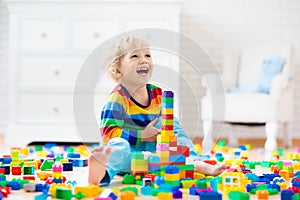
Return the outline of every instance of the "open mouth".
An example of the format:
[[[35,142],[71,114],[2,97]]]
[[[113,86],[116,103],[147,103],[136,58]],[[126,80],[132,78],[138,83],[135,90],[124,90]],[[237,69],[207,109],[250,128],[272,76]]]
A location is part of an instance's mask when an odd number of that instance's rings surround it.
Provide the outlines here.
[[[149,70],[149,65],[148,64],[144,64],[144,65],[139,66],[136,71],[139,75],[147,75]]]

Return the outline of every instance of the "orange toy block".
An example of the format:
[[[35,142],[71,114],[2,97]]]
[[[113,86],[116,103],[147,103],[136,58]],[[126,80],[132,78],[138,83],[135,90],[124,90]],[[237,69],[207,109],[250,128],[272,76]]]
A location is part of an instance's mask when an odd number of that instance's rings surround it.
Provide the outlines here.
[[[258,190],[256,193],[257,200],[267,200],[269,196],[269,194],[267,190]]]

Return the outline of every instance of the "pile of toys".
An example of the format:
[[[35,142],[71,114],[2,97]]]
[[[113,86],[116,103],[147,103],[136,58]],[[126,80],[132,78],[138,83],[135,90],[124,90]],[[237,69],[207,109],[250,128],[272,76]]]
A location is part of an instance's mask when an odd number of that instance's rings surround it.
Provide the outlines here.
[[[102,187],[95,185],[79,186],[75,180],[68,180],[64,175],[88,166],[89,149],[85,146],[71,147],[65,147],[62,152],[60,147],[52,143],[41,146],[18,148],[11,148],[10,155],[3,155],[0,159],[0,200],[7,197],[15,191],[22,190],[26,192],[35,193],[35,200],[43,200],[49,197],[60,199],[79,199],[88,198],[97,200],[108,199],[118,199],[130,200],[138,196],[150,196],[165,200],[172,199],[181,199],[189,195],[205,200],[231,199],[236,200],[241,199],[246,200],[255,195],[256,199],[267,199],[273,195],[285,200],[300,200],[300,150],[286,154],[286,161],[279,160],[283,157],[283,149],[278,149],[273,155],[273,159],[266,161],[254,161],[248,160],[248,152],[250,146],[240,146],[236,148],[229,148],[224,140],[219,141],[208,157],[204,157],[204,161],[213,165],[220,163],[225,163],[227,167],[224,173],[215,177],[203,175],[194,171],[193,161],[189,156],[189,147],[177,144],[177,138],[173,130],[174,121],[173,114],[173,92],[167,91],[162,94],[162,131],[157,137],[156,152],[132,152],[131,169],[132,173],[124,176],[121,188]],[[201,146],[195,145],[196,151],[201,152]]]

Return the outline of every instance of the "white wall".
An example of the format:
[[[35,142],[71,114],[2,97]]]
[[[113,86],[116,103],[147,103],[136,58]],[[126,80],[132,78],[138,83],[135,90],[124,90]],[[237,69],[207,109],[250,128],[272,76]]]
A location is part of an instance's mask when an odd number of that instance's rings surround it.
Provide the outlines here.
[[[294,75],[295,85],[295,90],[300,92],[300,1],[296,0],[253,0],[249,1],[233,0],[197,0],[186,0],[184,6],[181,21],[181,29],[182,33],[204,46],[212,58],[222,71],[222,47],[226,42],[238,43],[242,41],[275,42],[290,42],[294,45],[295,53],[296,70]],[[294,118],[291,125],[291,130],[294,136],[300,138],[299,132],[300,130],[300,93],[295,93],[294,108]],[[187,110],[183,119],[183,125],[186,130],[193,130],[195,121],[193,114],[187,115],[187,113],[195,113],[194,108],[190,106],[191,102],[191,98],[182,98],[182,103]],[[189,79],[195,79],[194,74],[190,72],[190,68],[181,68],[183,74]],[[264,137],[264,131],[261,127],[260,129],[253,129],[260,137]],[[239,128],[239,131],[244,131],[247,136],[252,130],[244,130]],[[203,88],[199,88],[200,92],[199,96],[204,94]],[[188,96],[184,94],[186,88],[182,88],[183,96]]]
[[[183,13],[181,20],[181,27],[182,33],[204,46],[217,65],[221,70],[222,47],[225,42],[232,42],[237,43],[245,40],[293,42],[295,48],[296,70],[294,77],[296,84],[296,91],[300,91],[300,11],[300,1],[296,0],[253,0],[249,1],[237,0],[187,0],[184,2]],[[8,91],[7,86],[7,72],[8,68],[7,61],[7,43],[8,39],[7,26],[7,10],[0,0],[0,135],[7,122],[7,103],[8,105],[7,95]],[[182,95],[181,102],[185,109],[182,121],[184,128],[188,131],[195,130],[196,126],[195,119],[191,113],[195,113],[195,109],[189,105],[192,98],[186,98],[185,88],[182,88]],[[295,93],[295,111],[291,129],[296,137],[300,127],[300,93]],[[200,85],[199,81],[188,68],[182,68],[183,77],[195,81],[195,85]],[[203,88],[199,88],[199,99],[204,93]],[[197,130],[201,130],[199,126]]]
[[[0,136],[3,132],[3,130],[7,123],[7,106],[8,102],[7,97],[8,92],[7,85],[8,87],[7,78],[7,73],[8,69],[7,60],[7,49],[8,43],[7,45],[8,37],[8,33],[7,28],[8,24],[7,13],[6,8],[0,0]]]

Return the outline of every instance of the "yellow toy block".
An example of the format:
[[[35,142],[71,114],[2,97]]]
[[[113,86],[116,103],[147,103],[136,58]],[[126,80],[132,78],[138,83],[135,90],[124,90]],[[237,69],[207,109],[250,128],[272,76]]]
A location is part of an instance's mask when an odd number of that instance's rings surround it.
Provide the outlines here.
[[[164,176],[166,181],[178,181],[180,178],[179,172],[178,174],[166,174],[166,172]]]
[[[148,165],[148,160],[140,160],[132,159],[131,161],[131,165],[140,165],[138,166],[143,165],[141,166],[145,165]]]
[[[49,189],[49,193],[53,195],[54,199],[55,198],[56,192],[56,188],[63,188],[72,189],[72,185],[71,184],[59,183],[54,183],[53,185],[52,183]]]
[[[38,171],[37,176],[40,180],[47,180],[48,177],[52,175],[51,174],[46,172],[39,172]]]
[[[75,186],[74,190],[74,194],[78,194],[76,193],[81,192],[84,196],[89,197],[95,197],[99,196],[100,192],[99,187],[98,185],[91,185],[87,186]]]
[[[287,187],[287,183],[285,182],[278,182],[276,183],[280,188],[280,190],[285,190]]]
[[[37,154],[38,158],[46,158],[48,154],[48,152],[44,151],[38,151]]]
[[[173,108],[162,108],[161,111],[162,115],[167,114],[173,114],[174,112]]]
[[[62,172],[53,172],[52,177],[55,179],[62,179],[63,177]]]
[[[300,163],[294,163],[293,166],[294,170],[296,171],[300,170]]]
[[[70,161],[67,159],[61,159],[60,162],[60,164],[65,163]]]
[[[134,171],[148,171],[148,165],[131,165],[131,170]]]
[[[20,150],[20,154],[22,154],[28,156],[29,154],[29,148],[27,147],[25,147]]]
[[[24,166],[34,166],[36,171],[38,168],[38,160],[34,161],[25,161],[23,165]]]
[[[196,180],[205,178],[205,175],[201,173],[195,172],[194,173],[194,179]]]
[[[285,179],[285,180],[289,180],[290,176],[289,178],[289,171],[287,170],[280,170],[279,173],[279,175]]]
[[[173,196],[173,194],[171,193],[159,192],[157,198],[160,200],[172,200]]]
[[[185,188],[189,188],[194,184],[196,184],[196,180],[182,180],[181,183],[182,183],[182,187]]]
[[[157,142],[158,144],[167,143],[167,145],[170,141],[170,140],[169,136],[164,133],[160,133],[162,134],[158,134],[157,137]]]

